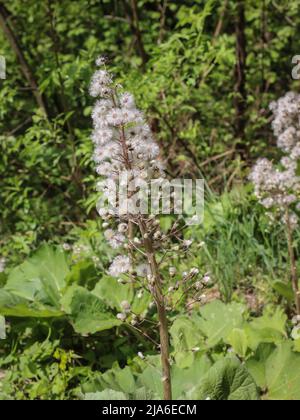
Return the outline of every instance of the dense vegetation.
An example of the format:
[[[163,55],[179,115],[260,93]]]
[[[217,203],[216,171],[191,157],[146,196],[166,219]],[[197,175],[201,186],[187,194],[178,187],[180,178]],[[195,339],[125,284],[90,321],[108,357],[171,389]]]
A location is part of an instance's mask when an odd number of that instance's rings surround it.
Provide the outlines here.
[[[0,214],[0,399],[162,399],[162,384],[159,370],[157,316],[150,293],[138,293],[134,286],[120,284],[108,274],[108,267],[115,253],[106,243],[102,223],[96,211],[97,194],[91,137],[91,114],[93,102],[89,95],[89,85],[98,55],[106,55],[116,79],[135,96],[139,108],[144,110],[159,146],[170,177],[205,178],[206,200],[204,224],[185,230],[184,238],[194,241],[188,251],[171,260],[178,274],[196,267],[209,279],[196,304],[187,293],[169,313],[173,391],[173,399],[300,399],[300,338],[291,279],[290,254],[282,219],[271,221],[256,197],[248,176],[255,161],[263,156],[278,162],[282,155],[272,131],[269,104],[292,90],[298,92],[298,81],[292,78],[292,58],[300,52],[299,29],[300,25],[299,2],[295,0],[137,0],[41,0],[1,0],[0,5],[0,55],[6,58],[6,80],[0,80]],[[124,302],[129,302],[135,317],[125,322],[117,318]],[[292,243],[297,261],[300,249],[300,234],[296,228]],[[161,230],[167,232],[172,222],[169,217],[161,217]],[[223,380],[228,386],[218,386]]]

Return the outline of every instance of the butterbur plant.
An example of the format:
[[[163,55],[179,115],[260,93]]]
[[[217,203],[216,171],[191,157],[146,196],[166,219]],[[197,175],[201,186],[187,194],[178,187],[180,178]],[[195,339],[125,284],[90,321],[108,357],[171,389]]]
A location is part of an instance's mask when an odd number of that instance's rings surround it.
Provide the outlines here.
[[[270,107],[274,114],[273,127],[274,134],[277,138],[277,145],[284,155],[278,165],[267,159],[260,159],[254,167],[250,176],[250,180],[254,183],[256,195],[272,220],[279,219],[284,223],[287,237],[287,241],[291,270],[291,276],[295,299],[297,314],[300,315],[300,293],[299,289],[295,249],[294,248],[294,234],[299,222],[300,200],[300,178],[298,174],[300,154],[300,95],[290,92],[276,102],[273,102]]]
[[[101,178],[96,186],[106,200],[100,199],[98,211],[103,220],[104,235],[111,246],[118,254],[112,262],[108,270],[109,275],[118,279],[121,288],[124,283],[132,284],[138,295],[146,291],[150,293],[157,310],[160,342],[159,349],[161,355],[162,377],[164,399],[171,400],[172,395],[168,323],[168,311],[172,311],[180,299],[181,288],[186,293],[191,290],[196,301],[201,293],[200,281],[207,282],[207,275],[201,280],[198,268],[194,268],[177,278],[177,270],[170,262],[171,255],[186,254],[192,245],[192,241],[185,239],[182,232],[187,224],[177,218],[168,231],[162,232],[158,216],[144,211],[136,211],[135,205],[139,208],[140,200],[135,198],[137,192],[141,193],[142,187],[165,179],[164,166],[159,157],[160,151],[142,112],[137,109],[134,97],[114,82],[113,78],[106,68],[105,60],[100,58],[96,61],[99,68],[94,74],[89,93],[97,99],[92,114],[94,129],[92,137],[94,145],[94,158],[97,173]],[[119,320],[125,322],[131,317],[131,325],[137,324],[137,316],[133,313],[129,302],[122,302],[122,312],[117,315]],[[119,190],[125,188],[126,192],[122,199],[116,197],[116,184]],[[124,207],[124,201],[131,203]]]

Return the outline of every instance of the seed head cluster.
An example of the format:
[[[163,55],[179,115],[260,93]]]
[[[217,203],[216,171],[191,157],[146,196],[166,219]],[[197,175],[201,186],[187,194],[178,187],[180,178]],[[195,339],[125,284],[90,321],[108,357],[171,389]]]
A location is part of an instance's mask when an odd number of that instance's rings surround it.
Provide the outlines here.
[[[270,108],[273,112],[274,118],[272,126],[274,134],[277,138],[277,146],[284,154],[278,166],[271,161],[265,158],[258,160],[251,173],[250,178],[255,187],[255,193],[261,203],[272,215],[276,214],[280,216],[289,215],[282,220],[289,223],[292,228],[296,228],[298,223],[298,218],[297,213],[299,209],[300,179],[298,175],[298,163],[300,156],[300,95],[290,92],[276,102],[271,103]]]
[[[121,86],[115,83],[111,74],[106,70],[104,58],[100,57],[95,63],[100,67],[93,76],[90,88],[90,95],[97,99],[92,112],[93,128],[92,140],[94,145],[94,160],[96,164],[96,171],[100,178],[97,187],[98,191],[102,192],[107,201],[111,205],[98,207],[98,212],[103,219],[107,228],[104,235],[113,249],[128,248],[128,237],[129,223],[132,218],[128,213],[120,216],[119,207],[120,203],[115,203],[115,183],[120,181],[124,173],[130,182],[132,190],[138,189],[140,184],[164,177],[164,169],[159,157],[160,150],[152,135],[150,127],[146,122],[143,113],[137,109],[134,98],[130,93],[124,92]],[[109,270],[110,275],[116,277],[130,271],[132,265],[128,256],[119,255],[113,262]],[[139,238],[132,239],[137,243]]]

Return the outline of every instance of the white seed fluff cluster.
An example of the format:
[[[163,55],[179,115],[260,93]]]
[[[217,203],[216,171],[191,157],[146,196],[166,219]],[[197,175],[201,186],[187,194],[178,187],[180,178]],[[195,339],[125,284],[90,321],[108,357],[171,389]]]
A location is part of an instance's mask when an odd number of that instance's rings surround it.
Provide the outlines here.
[[[277,143],[278,147],[296,159],[300,157],[299,151],[300,141],[300,95],[293,92],[289,92],[277,101],[270,104],[270,109],[273,111],[274,119],[272,124],[274,132],[277,138]]]
[[[107,208],[102,206],[97,210],[107,226],[113,215],[114,224],[118,219],[119,226],[114,229],[108,229],[105,233],[105,237],[114,249],[126,246],[126,234],[128,227],[129,218],[122,214],[122,221],[119,216],[118,205],[115,201],[115,182],[119,181],[121,176],[125,171],[130,180],[131,184],[138,186],[143,182],[158,178],[163,176],[163,166],[158,160],[159,148],[153,138],[150,127],[145,121],[143,113],[137,109],[134,98],[130,93],[123,92],[121,87],[115,84],[111,75],[105,68],[105,61],[101,56],[95,63],[101,68],[96,71],[92,79],[90,90],[91,97],[98,98],[93,109],[92,116],[94,128],[92,138],[94,145],[94,160],[96,164],[96,172],[101,178],[97,185],[97,189],[102,192],[109,203],[115,202],[115,206]],[[109,274],[116,277],[129,271],[131,267],[129,258],[124,256],[118,256],[113,262],[109,270]]]
[[[270,107],[274,114],[273,129],[274,133],[277,138],[277,146],[287,155],[281,159],[280,165],[276,166],[269,159],[259,159],[253,169],[250,178],[255,187],[255,193],[262,205],[269,210],[276,210],[281,215],[289,214],[289,222],[292,228],[296,227],[298,223],[298,218],[295,209],[299,210],[300,178],[297,174],[298,164],[300,156],[300,95],[290,92],[276,102],[273,102]]]

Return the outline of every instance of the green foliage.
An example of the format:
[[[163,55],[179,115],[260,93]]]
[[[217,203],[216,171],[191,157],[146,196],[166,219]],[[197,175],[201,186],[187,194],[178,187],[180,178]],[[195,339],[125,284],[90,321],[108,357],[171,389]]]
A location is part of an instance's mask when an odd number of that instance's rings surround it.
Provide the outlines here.
[[[61,399],[78,398],[84,395],[84,399],[153,399],[162,398],[162,389],[160,360],[159,356],[148,356],[143,360],[129,356],[130,351],[120,333],[113,339],[120,355],[123,351],[128,355],[126,367],[120,367],[111,353],[111,369],[105,369],[109,364],[109,359],[99,358],[103,371],[93,372],[87,362],[91,363],[97,350],[92,338],[97,334],[104,334],[102,341],[110,340],[111,331],[123,324],[116,318],[116,312],[120,310],[122,300],[128,300],[137,310],[136,314],[148,313],[149,295],[139,300],[130,285],[121,285],[106,276],[100,277],[94,289],[90,288],[97,276],[97,268],[92,269],[90,262],[71,264],[71,259],[58,247],[45,245],[31,257],[8,274],[6,282],[1,290],[0,313],[6,316],[9,324],[8,335],[4,336],[5,320],[1,317],[1,335],[5,348],[10,336],[23,337],[19,346],[9,353],[0,355],[0,368],[4,369],[5,374],[0,393],[0,398],[6,399],[13,395],[20,399]],[[295,342],[288,340],[287,318],[279,307],[273,312],[266,310],[261,317],[250,319],[246,306],[235,302],[228,305],[216,300],[195,311],[191,316],[176,316],[170,330],[172,341],[172,356],[175,362],[172,367],[173,399],[255,400],[259,397],[258,388],[265,399],[298,399],[297,376],[293,374],[300,366],[297,348],[298,335],[293,331],[291,335]],[[62,338],[72,326],[80,341],[92,340],[92,353],[89,346],[83,354],[76,354]],[[241,364],[235,357],[228,357],[227,353],[230,349],[247,364]],[[52,338],[51,328],[56,329],[62,328],[60,337]],[[46,327],[48,331],[48,337],[41,341],[41,331]],[[275,363],[285,374],[273,374]],[[31,331],[23,328],[31,324]]]
[[[141,296],[137,295],[135,288],[132,284],[119,285],[116,279],[107,276],[103,276],[101,280],[94,289],[93,293],[103,300],[108,306],[119,311],[119,313],[122,309],[121,302],[127,301],[131,305],[131,309],[134,314],[139,315],[147,312],[148,307],[151,301],[151,296],[149,292],[145,291]]]
[[[196,388],[191,394],[191,399],[202,400],[251,400],[258,400],[258,392],[256,384],[245,367],[236,359],[227,358],[216,363],[207,373],[202,380],[201,385]]]
[[[77,286],[69,288],[62,300],[62,305],[66,314],[68,314],[75,331],[81,334],[93,334],[93,333],[109,329],[121,325],[121,322],[117,320],[113,314],[107,313],[107,308],[103,301],[93,294],[84,288]]]
[[[98,401],[121,400],[126,400],[128,399],[124,393],[115,391],[108,389],[107,390],[100,392],[94,393],[90,393],[86,394],[84,399],[88,401],[92,401],[94,400]]]
[[[299,366],[300,360],[300,355],[292,351],[292,342],[280,343],[270,354],[269,347],[265,350],[265,345],[261,346],[257,351],[254,357],[247,361],[247,367],[260,387],[265,393],[264,398],[268,400],[300,400],[300,395],[299,388],[300,382]]]
[[[37,91],[29,86],[15,52],[0,30],[0,55],[7,59],[7,79],[0,81],[0,215],[0,256],[7,259],[6,269],[0,273],[0,399],[162,399],[162,387],[156,342],[158,338],[157,320],[150,293],[136,295],[137,285],[121,285],[105,273],[114,252],[107,247],[95,209],[97,200],[92,159],[89,83],[95,57],[100,54],[108,56],[117,79],[136,96],[138,104],[145,110],[167,166],[168,174],[173,177],[206,178],[206,201],[204,225],[185,230],[181,238],[194,239],[194,246],[184,255],[179,255],[171,262],[180,274],[194,266],[211,275],[212,281],[201,304],[190,305],[189,298],[182,299],[170,313],[170,327],[174,397],[224,400],[257,399],[257,387],[263,399],[299,399],[300,343],[298,326],[292,330],[285,313],[291,314],[294,298],[291,286],[285,237],[281,224],[270,224],[247,184],[248,164],[267,151],[270,158],[275,156],[267,108],[269,103],[288,90],[299,88],[291,78],[291,58],[299,48],[299,3],[295,0],[245,1],[245,33],[247,40],[245,122],[244,134],[237,132],[237,91],[235,25],[238,2],[229,0],[224,11],[224,1],[214,0],[156,2],[152,0],[138,0],[138,29],[129,1],[67,0],[54,1],[12,0],[4,2],[10,15],[9,22],[38,87]],[[123,301],[128,301],[139,326],[123,324],[116,317]],[[41,93],[47,109],[47,119],[38,107],[35,94]],[[171,219],[163,216],[160,225],[165,233],[170,226]],[[300,255],[300,234],[295,232],[295,254]],[[167,268],[163,268],[164,278],[173,286]],[[242,161],[237,146],[245,151],[246,161]],[[137,352],[145,353],[145,360],[136,359]]]
[[[83,274],[79,274],[78,267],[70,272],[65,253],[61,249],[45,245],[30,258],[18,267],[12,270],[5,285],[0,291],[0,313],[7,316],[40,318],[63,317],[67,315],[76,332],[83,334],[95,333],[121,325],[114,315],[108,313],[106,304],[94,294],[83,287],[76,284],[67,286],[67,279],[71,284],[77,280],[79,284]],[[95,277],[95,268],[92,273]],[[92,274],[89,269],[87,274]]]
[[[9,276],[5,285],[5,290],[15,295],[30,301],[36,300],[47,305],[57,306],[65,286],[65,278],[69,273],[69,269],[65,255],[61,249],[57,248],[53,248],[45,245],[36,252],[34,256],[27,260],[22,264],[11,271]]]

